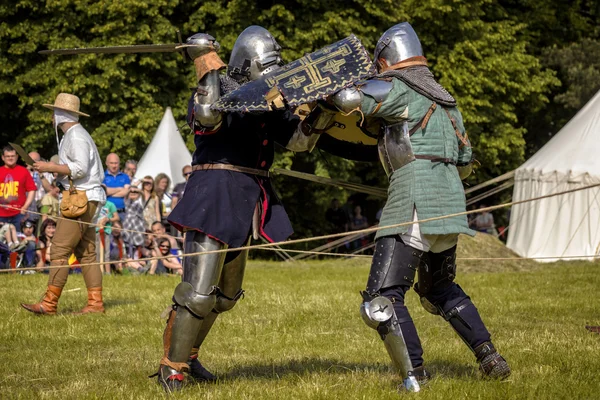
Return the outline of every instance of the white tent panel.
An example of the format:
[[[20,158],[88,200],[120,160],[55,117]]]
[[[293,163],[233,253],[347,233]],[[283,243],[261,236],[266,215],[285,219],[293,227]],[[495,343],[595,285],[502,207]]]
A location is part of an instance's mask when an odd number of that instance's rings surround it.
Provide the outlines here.
[[[507,246],[523,257],[559,257],[593,255],[600,254],[600,188],[593,188],[520,205],[516,205],[512,208]],[[516,170],[513,201],[523,200],[578,188],[600,182],[600,92],[598,92],[553,138],[532,157]],[[539,261],[552,261],[556,260],[551,258]]]
[[[192,156],[187,148],[178,128],[170,107],[168,107],[150,144],[139,162],[137,171],[136,178],[140,179],[147,175],[151,175],[154,179],[159,173],[165,173],[171,178],[171,189],[177,184],[185,181],[182,172],[183,167],[191,164]]]

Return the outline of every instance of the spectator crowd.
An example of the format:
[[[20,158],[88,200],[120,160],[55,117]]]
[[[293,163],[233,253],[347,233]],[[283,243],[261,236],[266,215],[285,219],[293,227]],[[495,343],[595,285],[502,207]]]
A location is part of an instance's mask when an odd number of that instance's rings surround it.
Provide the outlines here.
[[[182,274],[181,257],[181,240],[176,231],[167,234],[167,216],[180,199],[185,189],[185,182],[172,188],[169,176],[163,173],[153,176],[136,177],[138,163],[134,160],[127,160],[122,171],[120,157],[112,152],[106,158],[106,167],[103,187],[107,195],[107,201],[100,211],[96,229],[97,258],[99,262],[112,262],[103,266],[104,273],[159,274]],[[5,146],[2,150],[2,160],[4,165],[0,167],[0,268],[35,268],[40,272],[46,271],[51,262],[52,242],[59,214],[59,201],[62,188],[58,185],[54,174],[36,172],[31,166],[23,167],[17,163],[19,156],[13,147]],[[28,154],[34,162],[44,161],[36,151]],[[187,165],[182,172],[186,182],[193,169]],[[144,261],[143,258],[166,257],[158,260]],[[53,156],[51,161],[58,162],[58,156]],[[74,260],[73,271],[78,261]]]
[[[171,190],[171,181],[168,175],[161,173],[154,177],[148,175],[141,178],[136,177],[138,163],[134,160],[127,160],[122,171],[118,154],[112,153],[105,158],[106,167],[103,185],[107,195],[107,201],[100,211],[96,231],[97,258],[99,262],[113,262],[102,267],[106,274],[115,273],[182,274],[181,258],[182,242],[176,230],[167,233],[167,216],[184,194],[185,182],[178,184]],[[23,167],[17,163],[19,156],[11,146],[5,146],[2,150],[2,160],[4,164],[0,169],[0,268],[34,267],[41,272],[50,264],[52,239],[56,228],[61,187],[57,186],[55,174],[35,172],[31,166]],[[367,228],[371,225],[362,212],[362,208],[350,198],[343,207],[337,199],[333,200],[325,216],[328,226],[327,233],[338,233]],[[471,228],[484,233],[495,233],[494,219],[491,213],[484,211],[471,216],[469,220]],[[347,253],[367,246],[371,241],[369,234],[345,243],[338,249]],[[183,167],[182,173],[186,182],[193,171],[190,165]],[[36,151],[28,154],[34,162],[44,161]],[[147,262],[142,259],[168,255],[173,257]],[[58,156],[54,155],[50,160],[58,163]],[[381,214],[380,209],[375,217],[378,221]]]

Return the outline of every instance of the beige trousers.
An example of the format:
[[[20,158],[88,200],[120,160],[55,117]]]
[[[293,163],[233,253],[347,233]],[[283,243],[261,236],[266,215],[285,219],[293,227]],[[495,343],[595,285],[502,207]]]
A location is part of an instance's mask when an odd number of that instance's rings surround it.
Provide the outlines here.
[[[98,205],[96,201],[88,202],[88,210],[77,219],[58,219],[56,230],[52,243],[51,265],[68,265],[68,260],[72,253],[81,264],[90,264],[96,262],[96,256],[95,227],[81,223],[78,221],[90,223],[94,220]],[[102,274],[100,268],[96,265],[82,267],[82,271],[85,283],[87,288],[102,287]],[[50,269],[49,280],[49,285],[51,285],[63,288],[67,281],[69,272],[69,268],[60,268],[58,269]]]

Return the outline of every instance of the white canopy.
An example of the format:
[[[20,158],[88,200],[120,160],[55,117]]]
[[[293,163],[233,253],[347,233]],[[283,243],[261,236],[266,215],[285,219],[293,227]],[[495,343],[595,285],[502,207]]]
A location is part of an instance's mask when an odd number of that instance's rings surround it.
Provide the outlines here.
[[[147,175],[151,175],[154,179],[159,173],[165,173],[170,177],[172,186],[185,181],[182,172],[183,167],[191,164],[192,157],[184,142],[178,128],[170,107],[167,107],[166,111],[150,144],[139,162],[137,171],[136,178],[140,179]]]
[[[600,186],[512,207],[507,246],[523,257],[559,257],[586,256],[600,254]],[[600,182],[600,90],[553,138],[532,157],[516,170],[513,201],[517,201],[587,186]],[[555,262],[556,258],[540,260]]]

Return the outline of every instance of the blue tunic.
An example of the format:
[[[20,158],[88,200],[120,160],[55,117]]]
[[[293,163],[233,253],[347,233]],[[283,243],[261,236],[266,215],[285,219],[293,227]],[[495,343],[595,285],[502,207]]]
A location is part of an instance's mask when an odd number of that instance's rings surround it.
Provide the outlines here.
[[[167,220],[180,231],[188,229],[200,231],[232,247],[239,247],[245,244],[252,227],[252,218],[256,205],[260,201],[263,211],[260,232],[265,239],[272,242],[286,240],[293,232],[288,216],[272,187],[269,178],[226,170],[194,171],[187,182],[185,193]],[[274,143],[287,144],[299,123],[299,118],[287,111],[256,114],[229,113],[225,115],[221,127],[215,132],[196,131],[195,140],[196,150],[193,156],[192,165],[215,163],[221,163],[253,168],[267,171],[271,166],[274,156]]]

